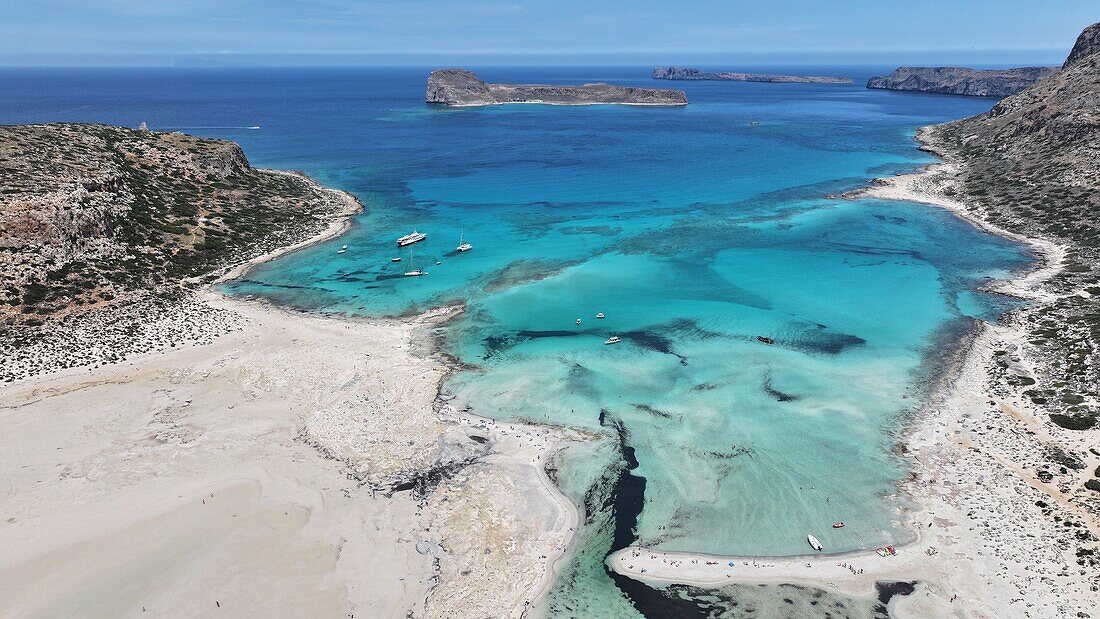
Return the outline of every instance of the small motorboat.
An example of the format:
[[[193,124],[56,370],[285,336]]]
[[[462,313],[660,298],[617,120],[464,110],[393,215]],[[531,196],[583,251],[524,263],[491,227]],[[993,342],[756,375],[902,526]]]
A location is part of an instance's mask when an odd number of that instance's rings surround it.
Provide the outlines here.
[[[814,550],[818,551],[822,551],[823,547],[820,541],[812,534],[807,534],[807,540],[809,544]]]
[[[441,265],[441,261],[436,261],[435,264],[437,265]]]
[[[616,344],[621,342],[621,338],[618,336],[610,336],[604,343],[605,345]]]
[[[403,261],[401,257],[393,257],[395,258],[391,258],[391,262],[395,263]]]
[[[774,340],[771,338],[764,336],[757,336],[758,341],[759,341],[765,344],[770,345],[774,344]]]
[[[341,249],[344,250],[348,249],[348,245],[344,244],[345,245],[342,245]]]
[[[581,318],[577,318],[575,322],[578,325],[580,325],[582,322]]]
[[[837,522],[832,525],[833,528],[836,529],[844,528],[845,524],[844,522]]]
[[[341,248],[335,253],[339,254],[343,254],[346,252],[346,248]]]
[[[415,269],[404,273],[404,276],[409,277],[413,277],[427,275],[427,272],[420,269]]]
[[[605,314],[603,312],[599,312],[596,316],[597,319],[603,319],[605,318]]]

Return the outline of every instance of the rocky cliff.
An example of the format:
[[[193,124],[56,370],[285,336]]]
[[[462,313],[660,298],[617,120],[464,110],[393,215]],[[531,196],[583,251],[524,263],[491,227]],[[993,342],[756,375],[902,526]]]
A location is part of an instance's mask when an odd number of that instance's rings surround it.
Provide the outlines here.
[[[100,125],[55,124],[0,127],[0,269],[4,274],[4,285],[0,292],[0,331],[13,326],[36,326],[56,316],[107,305],[128,293],[174,284],[247,259],[274,248],[292,243],[323,228],[339,208],[330,195],[298,176],[252,169],[238,144],[171,133],[160,133]]]
[[[566,105],[613,104],[642,105],[684,105],[688,102],[683,91],[615,86],[601,83],[567,86],[528,84],[491,84],[485,82],[472,72],[461,69],[439,69],[432,72],[428,79],[426,102],[452,106],[472,106],[514,103],[541,103]]]
[[[871,77],[866,88],[986,97],[1005,97],[1022,91],[1041,79],[1054,73],[1057,69],[1050,67],[1027,67],[999,70],[978,70],[954,67],[900,67],[885,77]]]
[[[1062,426],[1080,428],[1095,425],[1099,413],[1097,387],[1100,383],[1100,23],[1083,31],[1062,69],[1017,94],[1000,101],[988,113],[930,128],[922,134],[927,145],[960,167],[960,184],[967,201],[987,219],[1002,227],[1032,237],[1047,238],[1067,248],[1065,267],[1049,284],[1058,300],[1035,310],[1031,322],[1035,327],[1032,343],[1039,349],[1037,357],[1053,361],[1048,378],[1026,392],[1038,403],[1063,409],[1051,415]]]
[[[705,72],[695,68],[669,67],[658,67],[653,70],[651,77],[654,79],[691,81],[696,80],[721,81],[764,82],[775,83],[809,83],[832,84],[853,84],[853,79],[842,77],[785,75],[726,72]]]

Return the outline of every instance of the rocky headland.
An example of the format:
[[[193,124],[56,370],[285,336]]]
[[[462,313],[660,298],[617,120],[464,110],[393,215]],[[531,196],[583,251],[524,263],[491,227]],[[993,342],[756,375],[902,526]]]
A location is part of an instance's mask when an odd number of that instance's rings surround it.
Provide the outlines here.
[[[706,72],[695,68],[671,67],[655,67],[651,75],[652,79],[691,81],[731,81],[777,83],[853,84],[853,79],[843,77],[817,76],[742,73],[736,72]]]
[[[425,99],[427,103],[451,106],[478,106],[514,103],[532,103],[562,105],[620,104],[627,105],[668,106],[687,105],[685,92],[678,90],[627,87],[598,83],[570,86],[530,84],[494,84],[483,81],[473,72],[461,69],[437,69],[429,75]]]
[[[956,67],[900,67],[886,76],[871,77],[867,84],[867,88],[984,97],[1004,97],[1018,93],[1058,70],[1052,67],[1027,67],[997,70],[978,70]]]
[[[296,174],[252,168],[236,143],[98,125],[65,125],[0,127],[0,217],[5,278],[0,397],[0,469],[6,484],[0,527],[0,615],[29,616],[202,616],[219,612],[283,616],[519,617],[538,611],[579,520],[576,508],[552,483],[548,474],[563,443],[595,438],[568,430],[493,422],[456,409],[439,396],[449,362],[436,352],[432,333],[462,309],[448,306],[407,320],[362,320],[298,313],[217,293],[210,285],[245,273],[249,266],[339,234],[362,205],[352,197]]]

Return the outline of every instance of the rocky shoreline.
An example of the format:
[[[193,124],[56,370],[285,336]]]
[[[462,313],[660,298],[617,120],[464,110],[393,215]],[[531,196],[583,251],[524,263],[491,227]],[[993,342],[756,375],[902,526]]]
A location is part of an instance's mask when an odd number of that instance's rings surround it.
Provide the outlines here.
[[[877,89],[984,97],[1004,97],[1018,93],[1058,70],[1052,67],[1028,67],[994,70],[979,70],[957,67],[900,67],[886,76],[870,77],[866,87],[870,89]]]

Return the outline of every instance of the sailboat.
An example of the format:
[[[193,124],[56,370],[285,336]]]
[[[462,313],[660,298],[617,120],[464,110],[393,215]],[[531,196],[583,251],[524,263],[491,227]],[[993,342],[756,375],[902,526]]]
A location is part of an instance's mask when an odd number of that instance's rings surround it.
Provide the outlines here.
[[[420,268],[416,267],[413,257],[410,257],[410,262],[411,270],[404,273],[404,276],[409,277],[414,277],[421,276],[429,274]]]
[[[474,247],[470,243],[466,241],[463,230],[460,236],[460,244],[457,246],[456,251],[461,252],[465,252],[470,250]]]

